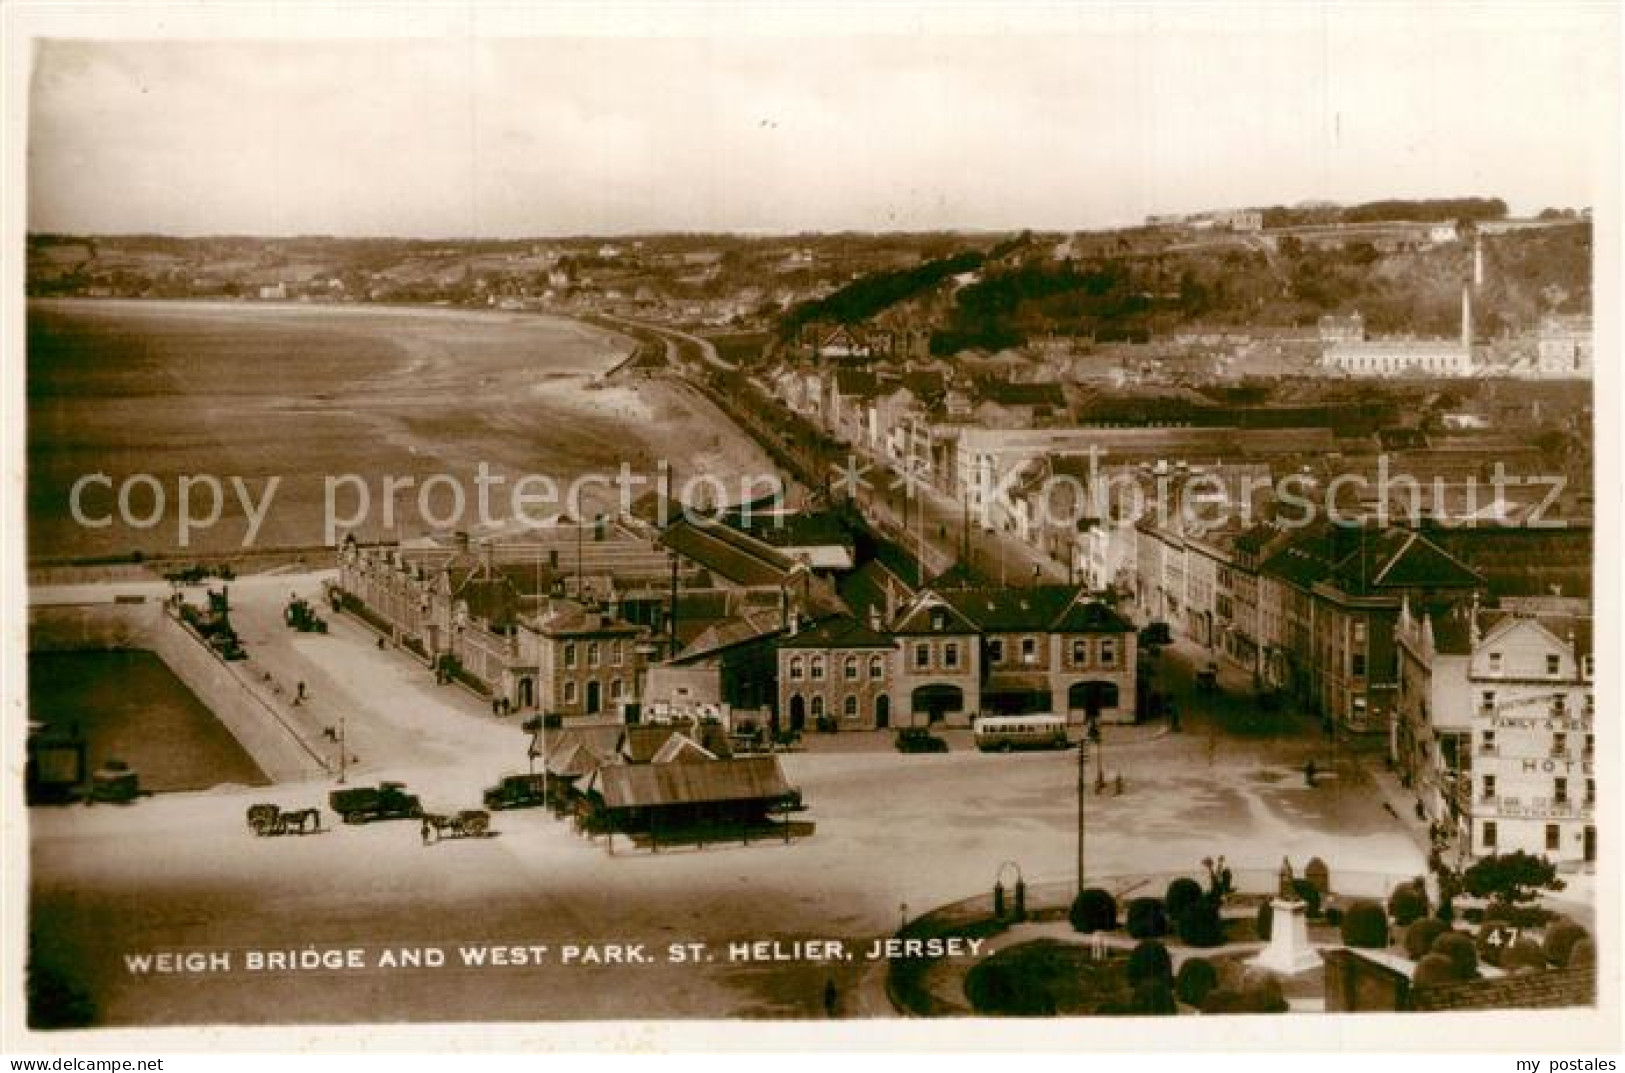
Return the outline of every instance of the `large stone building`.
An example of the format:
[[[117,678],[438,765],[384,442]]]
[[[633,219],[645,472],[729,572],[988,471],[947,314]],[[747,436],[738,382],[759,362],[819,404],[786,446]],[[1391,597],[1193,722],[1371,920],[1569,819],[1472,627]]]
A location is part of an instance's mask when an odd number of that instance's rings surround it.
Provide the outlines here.
[[[1537,332],[1536,343],[1537,348],[1536,369],[1539,376],[1554,378],[1588,378],[1592,375],[1593,359],[1593,328],[1591,315],[1563,315],[1553,314],[1542,318]]]
[[[899,643],[896,690],[897,708],[911,720],[965,725],[978,713],[1054,712],[1080,724],[1094,717],[1106,722],[1132,722],[1136,713],[1136,634],[1128,620],[1078,586],[1042,585],[1025,588],[947,588],[923,590],[901,609],[891,631]]]
[[[795,627],[778,641],[778,709],[782,723],[794,732],[832,720],[839,729],[884,729],[892,725],[893,664],[896,644],[892,637],[848,617],[835,617],[804,628]]]
[[[1401,688],[1391,747],[1397,770],[1411,786],[1425,815],[1454,836],[1462,857],[1520,850],[1571,865],[1596,860],[1592,623],[1586,601],[1543,598],[1494,608],[1462,603],[1404,609],[1395,634],[1401,657]]]

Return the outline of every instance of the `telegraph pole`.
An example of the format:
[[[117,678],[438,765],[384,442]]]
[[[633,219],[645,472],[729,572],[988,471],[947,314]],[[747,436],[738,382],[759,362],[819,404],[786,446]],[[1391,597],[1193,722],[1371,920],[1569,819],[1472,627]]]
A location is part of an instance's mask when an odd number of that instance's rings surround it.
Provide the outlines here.
[[[341,785],[345,784],[348,755],[345,717],[341,715],[339,721],[338,735],[339,759],[339,772],[337,781]]]
[[[1077,793],[1077,890],[1080,894],[1085,888],[1085,804],[1087,796],[1087,765],[1088,741],[1085,737],[1078,744]]]

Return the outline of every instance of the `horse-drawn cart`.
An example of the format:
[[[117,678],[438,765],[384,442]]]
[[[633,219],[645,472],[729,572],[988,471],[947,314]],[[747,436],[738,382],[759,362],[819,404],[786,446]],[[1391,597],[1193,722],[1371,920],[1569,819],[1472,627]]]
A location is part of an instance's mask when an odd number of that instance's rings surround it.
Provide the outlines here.
[[[322,829],[320,808],[285,810],[274,804],[260,803],[249,806],[246,815],[247,825],[256,836],[263,837],[290,834],[320,833]]]
[[[436,840],[444,838],[485,837],[489,834],[490,820],[489,814],[486,810],[470,809],[451,814],[424,813],[422,820],[432,830]]]

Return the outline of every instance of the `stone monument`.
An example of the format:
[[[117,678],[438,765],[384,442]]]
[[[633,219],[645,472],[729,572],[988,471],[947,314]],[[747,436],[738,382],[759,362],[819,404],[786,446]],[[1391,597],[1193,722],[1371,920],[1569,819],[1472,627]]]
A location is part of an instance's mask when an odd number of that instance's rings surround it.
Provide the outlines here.
[[[1282,976],[1293,976],[1321,966],[1322,960],[1309,943],[1307,931],[1306,904],[1295,897],[1285,898],[1278,897],[1271,902],[1270,940],[1268,946],[1248,962]]]

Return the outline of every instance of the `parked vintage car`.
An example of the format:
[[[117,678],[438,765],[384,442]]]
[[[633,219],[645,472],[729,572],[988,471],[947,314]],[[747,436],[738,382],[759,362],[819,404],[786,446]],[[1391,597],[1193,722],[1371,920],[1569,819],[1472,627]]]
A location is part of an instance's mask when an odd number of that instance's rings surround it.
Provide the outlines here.
[[[483,802],[486,808],[495,811],[509,809],[535,807],[546,803],[547,777],[543,774],[517,774],[502,777],[497,784],[486,789],[483,794]]]
[[[928,728],[921,727],[899,728],[895,741],[895,748],[901,753],[944,753],[950,750],[945,740],[930,733]]]

